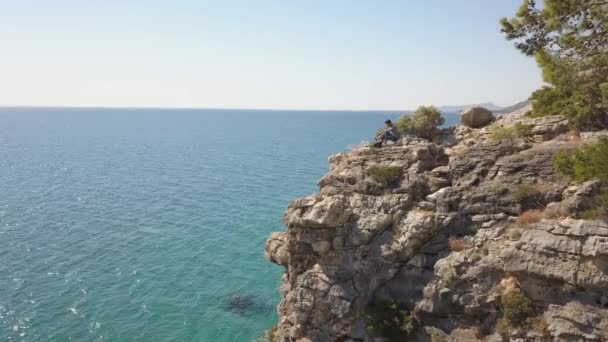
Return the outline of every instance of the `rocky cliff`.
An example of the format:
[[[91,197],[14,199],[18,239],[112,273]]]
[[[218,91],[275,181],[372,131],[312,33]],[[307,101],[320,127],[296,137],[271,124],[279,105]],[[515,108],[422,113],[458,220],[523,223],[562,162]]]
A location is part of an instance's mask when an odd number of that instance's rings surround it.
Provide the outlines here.
[[[266,243],[266,255],[269,260],[286,268],[282,280],[278,327],[274,341],[382,341],[370,309],[379,302],[399,307],[398,313],[405,313],[396,322],[409,325],[401,340],[438,341],[608,341],[608,223],[600,221],[574,219],[603,185],[600,180],[574,185],[555,173],[552,161],[559,150],[574,148],[587,140],[567,133],[567,122],[560,116],[537,119],[505,115],[499,120],[507,124],[522,122],[532,127],[533,137],[511,141],[493,141],[488,138],[488,127],[477,129],[459,126],[447,132],[441,144],[409,138],[383,148],[363,148],[329,157],[330,172],[319,181],[320,193],[291,201],[284,217],[286,231],[273,233]],[[389,182],[370,173],[370,167],[378,165],[399,170],[397,179]]]

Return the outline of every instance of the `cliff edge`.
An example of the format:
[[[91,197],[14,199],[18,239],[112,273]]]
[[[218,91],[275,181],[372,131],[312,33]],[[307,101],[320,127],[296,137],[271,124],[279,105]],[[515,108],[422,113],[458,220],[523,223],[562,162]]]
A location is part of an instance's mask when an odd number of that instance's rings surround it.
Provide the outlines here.
[[[413,138],[405,138],[395,144],[377,149],[368,147],[331,156],[329,160],[330,170],[319,182],[320,193],[291,201],[284,216],[286,231],[273,233],[266,243],[266,255],[269,260],[285,267],[282,283],[278,327],[272,338],[276,341],[383,341],[400,340],[433,341],[608,341],[608,225],[605,221],[575,219],[604,185],[600,179],[580,184],[571,183],[554,171],[553,161],[558,151],[573,149],[594,138],[590,135],[575,136],[569,133],[566,119],[559,116],[534,119],[506,114],[497,121],[510,125],[521,121],[532,129],[528,139],[495,141],[489,138],[489,127],[477,129],[460,126],[446,132],[441,144]],[[394,311],[397,328],[377,317]],[[402,335],[390,337],[387,332]]]

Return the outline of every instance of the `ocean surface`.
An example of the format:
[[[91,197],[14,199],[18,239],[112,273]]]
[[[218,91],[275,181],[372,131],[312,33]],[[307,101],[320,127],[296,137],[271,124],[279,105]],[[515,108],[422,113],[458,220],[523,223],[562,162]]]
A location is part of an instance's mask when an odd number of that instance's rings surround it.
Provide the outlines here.
[[[0,341],[253,341],[275,322],[282,268],[264,260],[264,242],[270,232],[282,230],[282,214],[290,200],[317,191],[316,182],[327,170],[327,156],[371,139],[386,118],[397,118],[397,113],[380,112],[106,109],[45,109],[0,108]],[[447,114],[447,124],[453,124],[457,117]]]

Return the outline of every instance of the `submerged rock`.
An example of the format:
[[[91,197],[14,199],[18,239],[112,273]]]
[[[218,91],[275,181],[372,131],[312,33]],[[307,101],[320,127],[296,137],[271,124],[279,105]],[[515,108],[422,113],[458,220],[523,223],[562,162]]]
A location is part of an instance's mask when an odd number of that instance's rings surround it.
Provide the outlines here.
[[[227,296],[224,300],[226,310],[240,315],[252,314],[257,312],[268,311],[272,309],[270,305],[263,301],[258,297],[254,295],[248,294],[232,294]]]

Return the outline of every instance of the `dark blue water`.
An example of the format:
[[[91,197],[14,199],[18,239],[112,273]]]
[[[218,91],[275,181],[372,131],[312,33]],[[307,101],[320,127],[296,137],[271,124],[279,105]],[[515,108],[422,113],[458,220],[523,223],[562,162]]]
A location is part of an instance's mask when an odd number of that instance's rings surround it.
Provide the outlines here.
[[[77,109],[0,109],[0,341],[252,341],[276,321],[275,307],[279,298],[278,288],[282,269],[263,260],[263,244],[270,231],[283,230],[281,219],[288,200],[317,191],[315,183],[327,169],[327,156],[369,139],[386,118],[396,118],[395,113],[367,112],[317,112],[273,111]],[[452,123],[456,116],[448,116],[448,123]]]

